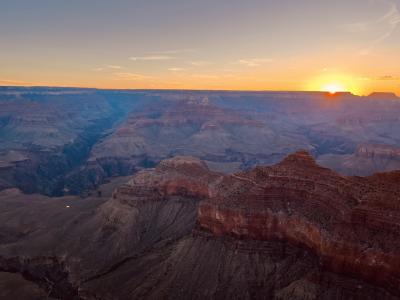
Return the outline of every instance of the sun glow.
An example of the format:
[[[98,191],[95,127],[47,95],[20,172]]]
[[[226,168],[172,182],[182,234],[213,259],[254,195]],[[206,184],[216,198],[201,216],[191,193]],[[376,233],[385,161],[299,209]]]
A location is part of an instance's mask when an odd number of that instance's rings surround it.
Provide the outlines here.
[[[345,88],[342,84],[338,83],[331,83],[324,85],[322,88],[322,90],[328,92],[333,95],[339,92],[343,92],[347,90]]]
[[[308,90],[317,91],[322,91],[327,92],[333,95],[339,92],[350,92],[354,94],[359,95],[363,92],[363,88],[360,81],[354,76],[346,74],[341,74],[337,73],[335,74],[322,74],[309,80],[307,87]]]

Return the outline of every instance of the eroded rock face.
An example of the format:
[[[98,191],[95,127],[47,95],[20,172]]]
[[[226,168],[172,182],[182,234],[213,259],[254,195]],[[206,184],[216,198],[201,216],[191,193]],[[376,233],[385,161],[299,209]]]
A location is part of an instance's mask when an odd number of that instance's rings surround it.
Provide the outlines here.
[[[400,170],[400,148],[394,146],[378,144],[359,144],[353,154],[343,155],[330,155],[330,154],[319,157],[318,162],[327,167],[333,168],[341,173],[349,175],[358,175],[367,176],[377,172]]]
[[[27,193],[40,193],[53,196],[72,194],[83,194],[103,183],[110,177],[130,175],[141,169],[153,167],[164,159],[179,155],[195,156],[205,161],[212,170],[228,173],[249,169],[259,165],[270,165],[279,162],[287,155],[299,149],[306,149],[318,157],[328,167],[348,175],[369,175],[376,171],[386,171],[400,168],[398,164],[385,159],[371,162],[360,159],[359,163],[353,164],[353,153],[360,144],[390,145],[400,148],[400,101],[394,95],[376,94],[366,97],[360,97],[345,93],[339,93],[333,97],[324,93],[306,92],[154,91],[130,91],[58,88],[30,88],[0,87],[0,190],[16,187]]]
[[[121,200],[126,195],[132,195],[136,198],[141,195],[145,196],[150,194],[155,200],[157,194],[161,199],[166,197],[175,195],[192,197],[201,199],[210,197],[212,193],[212,187],[222,175],[210,171],[205,163],[198,159],[190,157],[179,156],[174,158],[163,161],[154,169],[140,171],[135,177],[124,186],[117,189],[113,197]]]
[[[397,209],[399,173],[387,173],[365,178],[342,176],[328,169],[319,166],[307,152],[301,151],[289,156],[279,164],[272,167],[259,167],[247,172],[237,173],[229,176],[211,172],[201,160],[188,157],[178,157],[161,162],[157,168],[140,172],[127,184],[116,190],[111,201],[100,207],[105,216],[112,214],[117,223],[122,218],[121,212],[128,213],[127,206],[131,206],[136,213],[139,206],[154,203],[165,205],[178,198],[187,203],[194,199],[199,203],[197,210],[197,226],[191,230],[192,235],[171,236],[175,241],[162,248],[157,247],[137,258],[128,261],[118,269],[87,282],[85,289],[95,291],[96,297],[109,292],[121,300],[129,296],[140,298],[217,298],[228,299],[234,295],[241,299],[331,299],[340,294],[344,297],[396,299],[398,268],[398,238],[394,213]],[[113,286],[122,279],[124,284]],[[386,216],[389,211],[394,215]]]
[[[80,199],[71,196],[52,200],[42,196],[32,199],[13,188],[0,193],[0,221],[8,225],[0,228],[0,271],[22,273],[48,291],[49,287],[43,283],[43,274],[55,284],[53,294],[61,299],[71,299],[71,294],[78,299],[334,299],[398,299],[399,242],[399,172],[377,174],[370,177],[346,177],[319,166],[307,152],[297,152],[273,167],[258,167],[250,171],[227,175],[210,171],[205,163],[198,159],[184,156],[164,160],[156,168],[140,171],[128,181],[115,189],[109,200],[100,197]]]
[[[127,120],[123,123],[110,135],[95,146],[91,154],[91,159],[100,162],[106,157],[114,157],[123,158],[125,167],[140,166],[145,161],[156,164],[169,157],[181,155],[193,156],[201,159],[207,163],[215,170],[222,171],[228,169],[241,170],[258,163],[274,163],[278,161],[288,153],[295,151],[298,147],[308,148],[307,142],[301,136],[280,134],[267,123],[264,117],[242,109],[234,109],[228,105],[218,105],[215,100],[224,98],[219,95],[203,93],[176,93],[168,94],[160,93],[158,102],[152,104],[140,111],[132,111]],[[229,98],[225,100],[229,104]]]
[[[336,272],[356,275],[364,279],[387,287],[394,290],[400,290],[400,239],[399,235],[400,213],[398,204],[400,199],[400,176],[398,172],[382,174],[364,178],[344,177],[317,165],[311,156],[306,152],[296,152],[274,167],[259,167],[247,172],[234,174],[223,179],[217,189],[217,195],[201,203],[199,207],[198,220],[199,227],[220,236],[229,235],[244,239],[267,240],[276,239],[307,247],[319,256],[322,262],[327,268]]]

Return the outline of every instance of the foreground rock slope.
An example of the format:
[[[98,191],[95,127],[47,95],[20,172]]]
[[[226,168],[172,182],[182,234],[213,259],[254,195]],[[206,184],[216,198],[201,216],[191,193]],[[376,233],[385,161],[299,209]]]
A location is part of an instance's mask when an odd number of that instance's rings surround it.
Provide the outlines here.
[[[358,299],[399,299],[399,216],[400,172],[383,173],[368,177],[346,177],[319,166],[307,152],[301,151],[289,156],[280,163],[271,167],[257,167],[252,170],[228,175],[211,171],[204,162],[196,158],[181,156],[162,161],[156,168],[140,171],[126,183],[115,189],[109,200],[88,198],[74,201],[72,197],[59,199],[43,210],[46,199],[30,201],[16,191],[6,191],[0,194],[1,222],[6,221],[9,226],[0,233],[0,271],[21,273],[47,291],[50,289],[43,276],[52,282],[50,296],[62,299]],[[40,220],[31,216],[34,211],[40,211]]]

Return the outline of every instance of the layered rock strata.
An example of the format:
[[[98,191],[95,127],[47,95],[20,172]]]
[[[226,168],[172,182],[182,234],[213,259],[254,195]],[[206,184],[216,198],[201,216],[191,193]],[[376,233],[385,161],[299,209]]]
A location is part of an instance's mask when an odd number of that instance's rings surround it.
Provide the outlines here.
[[[400,291],[400,238],[399,234],[400,224],[400,172],[379,174],[369,177],[345,177],[317,165],[312,157],[306,152],[297,152],[275,166],[269,167],[258,167],[248,172],[238,173],[225,177],[218,185],[216,194],[200,204],[198,212],[198,224],[200,228],[218,236],[229,235],[242,239],[263,240],[281,240],[310,249],[319,256],[321,263],[329,269],[335,272],[354,275],[396,291]]]

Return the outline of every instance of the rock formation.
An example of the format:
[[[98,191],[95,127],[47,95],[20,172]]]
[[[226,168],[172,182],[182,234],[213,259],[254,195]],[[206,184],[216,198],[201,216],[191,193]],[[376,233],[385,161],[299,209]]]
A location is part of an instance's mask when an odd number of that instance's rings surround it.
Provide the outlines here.
[[[112,215],[114,220],[126,220],[126,205],[142,211],[145,203],[172,203],[178,199],[189,204],[194,200],[198,202],[196,225],[191,236],[170,236],[175,242],[166,245],[164,250],[154,250],[140,258],[126,262],[122,268],[86,283],[86,289],[100,289],[99,294],[110,289],[122,298],[126,296],[150,298],[199,297],[218,297],[226,299],[234,295],[239,298],[261,298],[266,297],[278,299],[299,298],[331,298],[334,290],[348,296],[395,298],[388,293],[398,294],[398,243],[399,237],[393,226],[397,226],[396,217],[385,218],[385,214],[390,211],[391,216],[395,215],[399,194],[398,182],[400,178],[397,173],[380,174],[374,177],[360,178],[344,177],[328,169],[318,166],[309,153],[303,151],[295,153],[274,167],[258,167],[250,171],[228,175],[212,172],[200,160],[188,157],[178,157],[161,162],[157,168],[140,172],[127,184],[116,189],[111,200],[100,208],[105,217]],[[298,264],[292,262],[292,271],[285,273],[278,263],[270,275],[266,275],[273,266],[269,260],[293,259],[292,253],[297,253]],[[252,287],[245,285],[243,275],[253,269],[260,273],[246,278],[260,284],[258,292]],[[114,290],[110,283],[122,278],[125,282],[121,292],[119,288]],[[276,275],[274,283],[265,281],[272,274]],[[236,265],[242,265],[242,270],[230,271]],[[387,291],[371,287],[375,285],[383,286]],[[297,277],[296,272],[308,274],[304,277]],[[132,272],[137,268],[142,269],[139,273]],[[232,276],[234,283],[225,276]],[[347,291],[343,291],[343,282],[346,287]],[[141,278],[150,278],[143,282]],[[145,265],[150,269],[143,269]]]
[[[399,299],[399,195],[400,172],[381,173],[368,177],[346,177],[318,165],[307,151],[299,151],[272,167],[257,167],[248,171],[227,175],[211,171],[204,162],[196,158],[181,156],[162,161],[156,168],[140,171],[126,183],[117,187],[109,199],[100,197],[81,199],[70,197],[51,199],[41,196],[30,198],[16,190],[8,190],[0,193],[0,221],[8,225],[0,230],[0,271],[20,273],[46,290],[52,286],[51,296],[63,298],[63,292],[77,299],[175,299],[179,298],[194,299],[214,298],[223,299],[333,299],[337,298],[372,299]]]
[[[338,155],[330,154],[323,155],[318,158],[318,162],[326,167],[335,168],[335,170],[343,174],[350,175],[359,175],[366,176],[378,172],[400,170],[400,148],[398,147],[380,144],[360,144],[353,154]]]
[[[229,235],[242,239],[265,240],[277,239],[306,247],[318,255],[323,265],[335,272],[358,276],[368,281],[385,286],[394,291],[400,291],[400,238],[399,234],[400,224],[400,172],[386,173],[364,178],[344,177],[317,165],[312,157],[306,152],[296,152],[274,167],[259,167],[247,172],[235,174],[225,178],[220,184],[216,196],[202,202],[199,207],[198,223],[200,228],[218,235]]]

